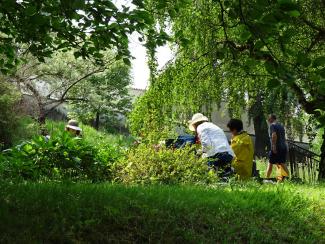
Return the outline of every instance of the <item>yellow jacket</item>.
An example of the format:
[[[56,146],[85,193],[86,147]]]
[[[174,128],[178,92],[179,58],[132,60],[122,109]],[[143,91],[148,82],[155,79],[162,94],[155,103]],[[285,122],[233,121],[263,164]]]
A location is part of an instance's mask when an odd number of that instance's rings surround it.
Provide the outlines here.
[[[247,134],[248,133],[244,131],[239,134],[233,137],[231,141],[231,146],[236,156],[235,157],[232,163],[232,165],[236,172],[239,178],[243,180],[246,179],[250,178],[252,174],[252,168],[253,164],[254,150],[253,143],[251,137]]]

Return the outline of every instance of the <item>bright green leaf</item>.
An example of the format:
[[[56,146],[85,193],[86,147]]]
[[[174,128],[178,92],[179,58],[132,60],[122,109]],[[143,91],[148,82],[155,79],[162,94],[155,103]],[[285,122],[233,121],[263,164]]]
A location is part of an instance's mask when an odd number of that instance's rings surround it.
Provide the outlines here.
[[[291,10],[293,11],[289,11],[289,15],[293,17],[299,17],[300,16],[300,12],[297,10]]]

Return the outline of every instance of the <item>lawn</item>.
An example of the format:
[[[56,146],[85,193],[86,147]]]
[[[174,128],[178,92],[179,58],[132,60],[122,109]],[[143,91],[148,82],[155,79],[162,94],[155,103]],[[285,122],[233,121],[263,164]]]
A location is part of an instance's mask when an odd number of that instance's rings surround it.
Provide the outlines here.
[[[124,186],[120,185],[79,183],[75,184],[51,183],[34,183],[18,184],[0,183],[0,243],[84,243],[95,242],[128,243],[132,242],[143,243],[177,243],[239,243],[325,243],[325,186],[283,184],[277,185],[260,185],[253,183],[242,185],[190,186]]]

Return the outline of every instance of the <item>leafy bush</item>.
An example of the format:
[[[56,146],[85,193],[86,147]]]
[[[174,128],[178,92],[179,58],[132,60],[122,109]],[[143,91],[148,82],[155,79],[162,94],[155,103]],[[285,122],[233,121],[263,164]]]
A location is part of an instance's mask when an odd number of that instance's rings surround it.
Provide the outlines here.
[[[124,183],[149,184],[165,184],[188,183],[207,183],[215,180],[215,174],[209,172],[206,161],[196,156],[192,147],[188,147],[181,149],[174,150],[165,148],[158,148],[151,147],[145,144],[141,144],[136,148],[130,151],[126,158],[114,164],[115,179]]]
[[[75,181],[80,180],[102,181],[110,179],[110,168],[113,162],[118,159],[120,155],[116,148],[108,145],[104,148],[94,147],[82,139],[72,137],[67,133],[63,132],[58,134],[53,134],[48,141],[43,137],[36,137],[29,142],[26,142],[7,151],[0,159],[2,162],[0,169],[0,174],[2,174],[2,178],[13,179],[37,180],[48,179],[62,180],[67,179]]]

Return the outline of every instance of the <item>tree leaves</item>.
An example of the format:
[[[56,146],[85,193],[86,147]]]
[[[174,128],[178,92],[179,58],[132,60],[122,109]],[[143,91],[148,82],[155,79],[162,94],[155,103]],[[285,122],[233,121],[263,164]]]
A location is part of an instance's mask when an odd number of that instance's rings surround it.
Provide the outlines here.
[[[325,65],[325,56],[323,56],[316,58],[313,62],[313,66],[316,67],[324,67]]]
[[[301,65],[306,67],[310,66],[311,62],[310,58],[303,53],[298,53],[297,59],[297,63]]]
[[[123,61],[125,64],[130,66],[131,64],[131,63],[129,59],[130,58],[123,58]]]
[[[297,10],[297,5],[295,1],[291,0],[278,0],[278,3],[281,9],[285,11],[292,11]]]
[[[36,14],[37,11],[36,6],[30,5],[32,6],[28,6],[28,7],[24,9],[24,13],[29,16],[34,16],[32,15]]]
[[[134,8],[125,7],[121,8],[116,7],[113,0],[101,1],[88,1],[78,0],[70,1],[66,0],[58,1],[47,0],[41,1],[12,1],[6,0],[1,3],[0,12],[0,26],[5,27],[0,30],[1,37],[3,34],[13,39],[6,43],[16,50],[16,45],[26,44],[34,47],[28,50],[41,60],[50,55],[57,50],[67,50],[73,48],[79,50],[77,56],[86,57],[93,57],[98,60],[100,52],[110,48],[116,48],[122,57],[129,57],[130,53],[128,49],[128,35],[136,31],[144,33],[146,29],[154,30],[151,34],[155,35],[155,22],[151,14],[144,7],[144,2],[139,0],[133,0]],[[157,45],[153,40],[151,45]],[[7,55],[3,51],[2,54]]]
[[[278,87],[282,84],[281,83],[278,79],[272,79],[268,81],[267,86],[269,89],[273,89]]]

